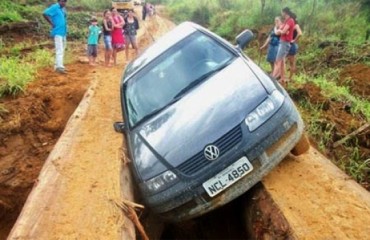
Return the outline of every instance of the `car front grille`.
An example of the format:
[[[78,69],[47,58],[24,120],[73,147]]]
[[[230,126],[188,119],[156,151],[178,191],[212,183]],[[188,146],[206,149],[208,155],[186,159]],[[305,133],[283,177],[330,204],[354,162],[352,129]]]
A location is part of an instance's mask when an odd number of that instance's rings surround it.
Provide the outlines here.
[[[212,144],[218,147],[220,151],[220,157],[240,142],[242,138],[242,130],[240,125],[238,125],[216,141]],[[203,150],[202,150],[192,157],[185,162],[178,166],[178,170],[187,175],[193,175],[212,162],[208,160],[205,158]]]

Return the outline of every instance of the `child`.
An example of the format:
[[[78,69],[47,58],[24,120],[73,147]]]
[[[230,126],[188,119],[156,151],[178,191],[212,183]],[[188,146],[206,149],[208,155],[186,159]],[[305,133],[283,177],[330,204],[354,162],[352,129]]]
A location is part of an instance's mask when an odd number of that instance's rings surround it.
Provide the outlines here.
[[[97,26],[97,20],[94,16],[91,20],[91,25],[89,26],[88,45],[88,52],[89,64],[93,66],[96,65],[96,61],[98,45],[99,34],[101,33],[101,30],[99,26]]]

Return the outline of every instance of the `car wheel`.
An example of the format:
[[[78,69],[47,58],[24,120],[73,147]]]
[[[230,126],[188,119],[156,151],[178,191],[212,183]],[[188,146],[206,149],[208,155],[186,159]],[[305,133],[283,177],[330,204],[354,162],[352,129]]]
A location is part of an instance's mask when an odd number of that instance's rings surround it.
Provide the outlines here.
[[[300,139],[296,145],[291,151],[292,154],[296,156],[298,156],[308,151],[310,147],[310,143],[306,134],[304,133],[303,133]]]

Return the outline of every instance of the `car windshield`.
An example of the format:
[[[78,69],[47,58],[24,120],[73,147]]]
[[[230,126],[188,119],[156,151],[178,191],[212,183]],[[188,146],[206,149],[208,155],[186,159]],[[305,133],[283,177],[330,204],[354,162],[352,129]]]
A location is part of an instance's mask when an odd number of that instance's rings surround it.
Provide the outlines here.
[[[215,40],[199,31],[195,32],[172,47],[143,69],[125,84],[125,100],[129,124],[133,127],[143,121],[153,116],[178,100],[192,88],[196,86],[204,80],[227,66],[235,58],[234,54]]]

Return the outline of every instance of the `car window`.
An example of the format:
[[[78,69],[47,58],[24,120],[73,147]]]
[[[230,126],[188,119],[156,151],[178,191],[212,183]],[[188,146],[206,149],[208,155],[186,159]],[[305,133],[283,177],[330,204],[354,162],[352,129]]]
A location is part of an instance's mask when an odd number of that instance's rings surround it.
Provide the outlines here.
[[[176,98],[181,93],[194,82],[212,72],[230,63],[235,57],[235,55],[212,38],[198,31],[176,44],[143,69],[131,79],[127,81],[125,89],[125,95],[126,104],[130,126],[133,126],[146,117],[150,116],[171,104]]]

